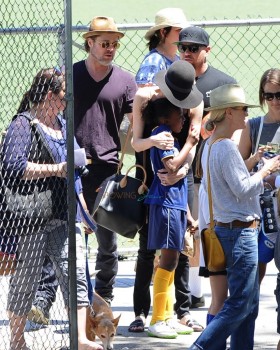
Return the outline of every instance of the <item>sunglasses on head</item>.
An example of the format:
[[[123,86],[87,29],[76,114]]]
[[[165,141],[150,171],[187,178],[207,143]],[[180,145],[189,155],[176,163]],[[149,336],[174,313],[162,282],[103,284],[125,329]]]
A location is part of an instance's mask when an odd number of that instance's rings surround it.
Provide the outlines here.
[[[263,92],[263,98],[268,101],[272,101],[275,97],[278,100],[280,100],[280,92],[273,93],[271,92]]]
[[[186,45],[188,44],[183,44],[179,43],[178,45],[177,43],[178,50],[180,53],[184,53],[184,52],[188,51],[192,53],[197,53],[199,51],[200,47],[204,46],[202,45],[196,44]]]
[[[99,41],[95,40],[95,42],[96,42],[104,49],[109,49],[111,47],[114,49],[118,49],[120,47],[120,43],[117,41],[116,41],[112,43],[110,43],[110,42],[106,40],[102,41]]]

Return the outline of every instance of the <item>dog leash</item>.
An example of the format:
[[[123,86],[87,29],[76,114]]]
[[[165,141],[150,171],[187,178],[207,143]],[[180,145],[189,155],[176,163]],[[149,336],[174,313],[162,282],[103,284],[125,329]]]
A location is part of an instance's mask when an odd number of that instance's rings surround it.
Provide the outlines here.
[[[85,258],[86,262],[85,267],[86,277],[88,288],[88,294],[90,313],[93,318],[95,314],[95,313],[92,307],[93,297],[93,287],[91,281],[89,270],[88,257],[88,238],[89,234],[85,233],[85,242],[86,254]],[[84,219],[90,229],[94,232],[96,231],[97,227],[94,222],[89,213],[85,211],[79,197],[78,192],[76,185],[75,184],[75,189],[76,193],[77,201],[78,204]]]

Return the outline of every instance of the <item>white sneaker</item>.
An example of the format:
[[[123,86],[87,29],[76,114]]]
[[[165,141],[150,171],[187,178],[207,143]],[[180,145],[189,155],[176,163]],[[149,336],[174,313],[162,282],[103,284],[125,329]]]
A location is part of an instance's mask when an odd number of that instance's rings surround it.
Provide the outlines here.
[[[191,334],[193,333],[193,328],[182,324],[178,321],[174,319],[167,319],[166,322],[166,324],[178,334],[182,335]]]
[[[169,327],[166,323],[165,321],[159,321],[154,324],[149,326],[148,329],[148,335],[152,337],[164,338],[169,339],[175,339],[177,336],[177,332]]]

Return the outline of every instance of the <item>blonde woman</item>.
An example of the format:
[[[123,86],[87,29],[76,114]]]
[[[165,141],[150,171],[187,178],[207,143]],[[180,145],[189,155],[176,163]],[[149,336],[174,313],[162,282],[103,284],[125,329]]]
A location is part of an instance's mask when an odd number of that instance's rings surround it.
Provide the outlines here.
[[[258,270],[258,228],[260,217],[259,196],[264,190],[263,179],[280,168],[280,155],[264,161],[264,166],[255,174],[251,176],[236,145],[231,139],[235,130],[244,129],[246,125],[245,121],[248,114],[248,107],[257,107],[246,103],[244,90],[238,84],[226,84],[211,91],[210,98],[210,107],[205,110],[211,111],[209,119],[206,123],[206,129],[213,132],[208,142],[211,147],[209,159],[209,168],[213,203],[214,219],[216,223],[215,231],[222,245],[226,259],[227,279],[230,296],[226,299],[223,307],[190,348],[190,350],[215,350],[220,349],[225,345],[227,338],[231,335],[230,350],[238,350],[242,349],[253,350],[254,346],[254,333],[255,321],[258,314],[259,291]],[[207,169],[202,169],[205,174]]]

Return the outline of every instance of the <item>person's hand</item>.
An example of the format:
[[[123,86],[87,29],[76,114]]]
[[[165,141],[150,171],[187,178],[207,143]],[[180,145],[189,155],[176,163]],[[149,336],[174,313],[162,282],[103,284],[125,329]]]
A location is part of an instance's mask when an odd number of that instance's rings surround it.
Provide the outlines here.
[[[95,232],[90,228],[86,222],[82,222],[82,226],[85,234],[91,234]]]
[[[67,162],[64,162],[56,164],[57,168],[55,174],[55,176],[63,178],[66,178],[67,176]]]
[[[194,235],[196,232],[198,228],[198,220],[190,219],[192,220],[188,220],[188,228],[191,234]]]
[[[189,139],[193,145],[194,143],[194,145],[198,143],[200,136],[200,125],[191,125],[190,128],[189,133],[187,138],[187,142]]]
[[[257,163],[263,158],[264,154],[264,152],[268,151],[268,147],[270,146],[260,146],[256,152],[252,155],[252,157],[255,163]]]
[[[173,185],[186,176],[186,169],[183,167],[174,172],[175,173],[169,173],[165,170],[167,169],[162,169],[158,170],[157,175],[159,178],[163,186],[171,186]]]
[[[174,139],[170,132],[165,132],[165,131],[155,135],[151,136],[151,139],[153,143],[153,146],[163,150],[169,150],[173,148],[174,146]]]
[[[278,155],[274,157],[269,159],[264,158],[264,157],[261,159],[264,165],[263,166],[260,170],[260,173],[261,171],[264,177],[265,177],[275,172],[280,170],[280,155]]]

